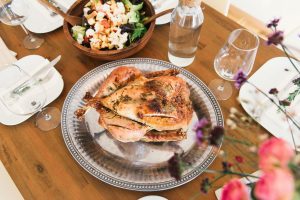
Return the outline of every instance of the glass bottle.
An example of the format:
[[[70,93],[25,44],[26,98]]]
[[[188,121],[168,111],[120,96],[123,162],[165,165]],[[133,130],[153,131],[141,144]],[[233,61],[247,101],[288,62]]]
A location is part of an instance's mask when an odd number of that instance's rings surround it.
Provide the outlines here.
[[[169,37],[169,44],[168,57],[171,62],[176,65],[182,67],[188,66],[193,62],[197,48],[197,46],[199,39],[201,27],[203,23],[204,18],[203,13],[200,6],[201,0],[179,0],[179,4],[173,11],[171,17]]]

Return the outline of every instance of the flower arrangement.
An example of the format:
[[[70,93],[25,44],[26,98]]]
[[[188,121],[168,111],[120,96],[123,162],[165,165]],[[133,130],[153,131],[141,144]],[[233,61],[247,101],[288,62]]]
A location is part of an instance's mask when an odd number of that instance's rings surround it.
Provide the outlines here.
[[[290,133],[293,140],[293,147],[284,140],[259,133],[258,138],[262,141],[261,144],[254,144],[248,141],[236,139],[228,135],[223,127],[212,127],[209,121],[205,118],[200,119],[195,125],[194,129],[199,146],[211,145],[216,147],[223,140],[232,144],[245,145],[252,154],[256,154],[258,158],[256,164],[260,171],[261,176],[256,176],[244,173],[240,165],[244,162],[243,156],[235,156],[231,162],[224,158],[222,164],[222,170],[218,171],[208,169],[204,172],[211,173],[216,175],[213,179],[205,178],[200,182],[200,192],[193,197],[194,200],[200,193],[207,193],[213,186],[215,182],[227,175],[232,175],[236,176],[224,185],[221,196],[221,200],[248,200],[252,199],[256,200],[295,200],[300,199],[300,154],[298,154],[293,132],[291,128],[291,122],[300,132],[300,126],[286,110],[286,107],[291,105],[291,104],[300,92],[300,72],[297,66],[300,62],[291,59],[288,48],[283,44],[284,37],[283,31],[277,30],[279,19],[274,19],[266,26],[273,30],[266,41],[267,45],[280,45],[295,70],[299,75],[299,77],[291,81],[297,87],[284,99],[279,99],[278,95],[279,91],[275,88],[271,88],[267,94],[258,88],[248,80],[243,71],[239,71],[235,76],[235,88],[240,89],[242,85],[246,83],[252,86],[278,108],[278,111],[283,113],[290,128]],[[234,108],[231,107],[229,117],[226,121],[226,130],[235,131],[245,131],[250,127],[260,128],[250,117],[245,115]],[[184,167],[189,167],[188,163],[184,163],[179,154],[175,154],[169,161],[169,169],[171,176],[179,180]],[[254,178],[258,181],[246,184],[236,177]],[[225,157],[226,152],[221,150],[219,155]],[[260,131],[255,130],[256,133]]]

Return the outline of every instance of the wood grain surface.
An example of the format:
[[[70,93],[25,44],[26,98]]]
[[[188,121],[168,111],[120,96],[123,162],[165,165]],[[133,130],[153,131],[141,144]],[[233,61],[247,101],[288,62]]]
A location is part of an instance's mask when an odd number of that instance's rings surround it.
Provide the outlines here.
[[[100,181],[92,176],[77,164],[67,149],[62,137],[60,127],[48,132],[42,132],[34,126],[34,116],[18,126],[8,126],[0,125],[0,158],[25,199],[70,199],[125,200],[123,199],[135,200],[146,195],[160,195],[172,200],[185,200],[191,198],[200,191],[200,183],[202,179],[207,177],[211,178],[215,175],[205,173],[189,183],[171,190],[151,193],[129,191],[113,187]],[[68,92],[77,80],[90,70],[104,63],[81,54],[66,39],[61,28],[53,32],[41,35],[46,41],[38,50],[28,50],[23,47],[22,42],[25,34],[20,27],[10,27],[0,23],[0,36],[5,42],[9,48],[17,52],[19,58],[36,53],[51,60],[61,53],[62,59],[55,68],[62,74],[65,86],[61,96],[49,105],[61,109],[65,98]],[[226,40],[230,32],[240,26],[204,4],[204,14],[205,18],[201,33],[195,61],[186,69],[193,73],[207,84],[213,79],[218,77],[213,68],[213,59]],[[169,24],[155,27],[152,37],[144,49],[133,57],[146,57],[159,59],[167,61]],[[241,166],[244,171],[251,173],[257,170],[254,164],[255,158],[246,147],[225,142],[222,149],[227,152],[227,158],[232,158],[237,155],[243,155],[246,163]],[[270,58],[282,55],[281,51],[274,47],[268,47],[261,41],[252,73],[254,72]],[[238,92],[234,91],[233,96],[228,100],[219,102],[226,119],[232,106],[242,110],[236,99]],[[257,142],[257,131],[242,130],[237,133],[227,132],[231,137]],[[214,191],[232,177],[228,176],[216,182],[213,189],[206,195],[202,194],[193,199],[216,199]],[[220,170],[223,157],[218,157],[209,168]],[[267,132],[261,128],[261,132]]]

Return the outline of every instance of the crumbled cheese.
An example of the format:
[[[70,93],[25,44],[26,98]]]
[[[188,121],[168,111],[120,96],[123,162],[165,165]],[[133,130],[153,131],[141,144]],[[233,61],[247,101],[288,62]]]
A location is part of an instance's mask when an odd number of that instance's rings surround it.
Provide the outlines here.
[[[125,33],[121,34],[121,30],[119,27],[116,32],[113,32],[110,34],[108,39],[111,43],[113,45],[118,49],[122,49],[123,48],[125,43],[126,43],[128,35],[128,33]]]
[[[121,2],[117,2],[117,6],[118,10],[121,14],[125,14],[125,7],[123,3]]]
[[[99,11],[96,17],[96,20],[100,21],[104,18],[105,14],[106,13],[100,12]]]
[[[95,31],[95,32],[99,33],[97,32],[102,32],[104,30],[104,26],[100,23],[102,22],[97,22],[94,27]]]
[[[105,3],[102,7],[102,9],[105,13],[106,12],[110,11],[110,5],[109,5]]]
[[[79,33],[77,35],[77,41],[79,44],[83,44],[82,43],[84,40],[84,35]]]
[[[87,21],[89,25],[94,25],[96,22],[94,18],[89,18],[91,19],[87,19],[89,20]]]
[[[87,16],[88,14],[88,13],[91,9],[87,7],[86,6],[83,10],[85,18]]]
[[[86,30],[86,36],[89,37],[94,35],[95,31],[92,29],[90,28]]]

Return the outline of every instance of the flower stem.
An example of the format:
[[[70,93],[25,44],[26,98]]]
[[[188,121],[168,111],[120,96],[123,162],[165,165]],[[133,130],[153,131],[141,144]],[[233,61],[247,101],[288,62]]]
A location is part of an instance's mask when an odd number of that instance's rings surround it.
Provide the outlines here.
[[[252,144],[244,141],[233,138],[228,136],[224,136],[224,139],[229,141],[238,143],[248,146],[252,146]]]
[[[298,154],[297,149],[296,143],[294,137],[293,130],[292,130],[290,122],[287,116],[285,115],[289,128],[293,143],[295,149],[295,153]],[[287,112],[285,106],[283,106],[283,109],[286,114]],[[278,101],[279,103],[279,99],[277,95],[275,95]]]
[[[264,92],[255,85],[250,82],[247,80],[246,82],[255,88],[260,92],[267,98],[283,113],[284,113],[287,118],[291,120],[291,121],[298,129],[299,130],[300,130],[300,126],[295,121],[288,113],[284,111],[280,105],[279,105],[271,98]]]
[[[217,177],[213,180],[210,182],[210,186],[211,185],[217,181],[225,176],[227,174],[223,174]]]
[[[247,174],[239,172],[229,171],[223,171],[211,170],[207,169],[205,170],[204,171],[204,172],[216,174],[217,173],[227,175],[225,174],[229,175],[227,174],[233,175],[237,175],[243,177],[247,177],[258,178],[260,178],[251,174]]]
[[[300,74],[300,72],[290,57],[286,50],[285,44],[284,46],[281,42],[280,45],[282,48],[285,54],[289,60],[290,62],[298,73]]]

